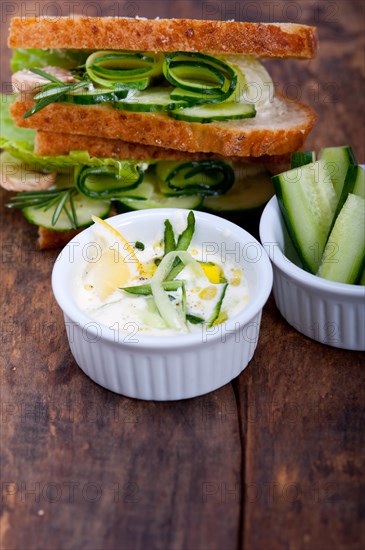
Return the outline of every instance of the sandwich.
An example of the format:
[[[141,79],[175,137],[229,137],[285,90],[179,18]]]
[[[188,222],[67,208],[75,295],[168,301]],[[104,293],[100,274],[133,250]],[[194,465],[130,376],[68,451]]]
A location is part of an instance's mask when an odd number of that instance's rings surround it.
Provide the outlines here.
[[[21,208],[29,220],[47,229],[46,247],[55,239],[53,233],[63,231],[63,237],[92,221],[76,214],[79,199],[84,213],[94,208],[101,217],[110,215],[112,209],[148,208],[166,206],[207,209],[217,213],[246,212],[261,207],[273,193],[268,170],[279,173],[291,153],[301,148],[315,121],[315,114],[310,107],[275,93],[273,82],[260,58],[288,58],[310,59],[315,56],[317,45],[316,29],[302,25],[202,21],[182,19],[72,18],[14,18],[10,25],[9,45],[13,50],[12,66],[15,97],[4,110],[8,135],[3,131],[1,145],[7,154],[2,156],[2,186],[21,192],[9,204]],[[23,185],[17,185],[9,167],[10,160],[15,174],[27,170],[34,175],[23,178]]]

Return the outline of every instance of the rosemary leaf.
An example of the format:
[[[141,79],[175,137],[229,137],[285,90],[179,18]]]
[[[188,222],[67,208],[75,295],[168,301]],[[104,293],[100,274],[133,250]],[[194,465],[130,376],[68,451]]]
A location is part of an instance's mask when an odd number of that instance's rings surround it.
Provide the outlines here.
[[[68,191],[62,195],[56,207],[52,217],[52,225],[56,225],[57,222],[60,216],[66,202],[69,197],[69,191]]]
[[[46,79],[58,84],[64,84],[63,82],[56,77],[40,69],[36,68],[30,68],[29,70],[34,73]]]

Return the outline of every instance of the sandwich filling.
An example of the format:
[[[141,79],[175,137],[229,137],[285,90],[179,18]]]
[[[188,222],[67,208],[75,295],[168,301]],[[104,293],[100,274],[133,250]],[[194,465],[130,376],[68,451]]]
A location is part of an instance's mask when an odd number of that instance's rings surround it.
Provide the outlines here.
[[[90,156],[87,151],[72,151],[67,155],[48,156],[34,153],[35,130],[16,127],[8,112],[9,96],[3,96],[1,102],[1,128],[0,147],[5,150],[0,156],[1,185],[8,190],[19,192],[10,199],[9,207],[21,209],[28,220],[36,225],[57,231],[65,231],[90,225],[93,214],[103,217],[109,216],[112,207],[119,211],[161,207],[171,207],[193,209],[206,209],[213,212],[227,214],[234,212],[254,210],[267,202],[273,194],[273,190],[270,175],[262,164],[252,165],[217,159],[185,161],[156,160],[142,161]]]
[[[203,123],[255,117],[257,112],[267,109],[273,101],[274,94],[273,83],[264,66],[254,57],[233,54],[215,56],[194,52],[176,52],[170,53],[110,51],[55,50],[14,50],[12,65],[14,73],[12,80],[15,91],[33,95],[36,104],[23,116],[28,118],[51,103],[65,102],[83,105],[106,105],[116,109],[140,112],[161,112],[178,120]]]

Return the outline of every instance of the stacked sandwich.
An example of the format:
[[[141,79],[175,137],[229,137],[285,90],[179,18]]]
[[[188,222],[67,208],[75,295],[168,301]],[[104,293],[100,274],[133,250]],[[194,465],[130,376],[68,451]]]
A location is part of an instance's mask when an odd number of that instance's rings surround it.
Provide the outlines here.
[[[12,59],[14,99],[9,102],[10,118],[3,107],[1,146],[5,151],[2,155],[2,186],[19,192],[11,200],[10,206],[21,208],[28,219],[40,227],[40,248],[63,245],[76,230],[90,223],[93,214],[106,218],[113,211],[160,207],[176,207],[207,210],[224,215],[239,212],[244,225],[245,212],[261,207],[273,193],[268,170],[278,171],[291,153],[301,147],[315,120],[315,114],[309,107],[276,94],[271,78],[259,58],[312,58],[316,52],[317,42],[315,28],[301,25],[181,20],[109,18],[13,18],[10,29],[9,46],[14,49]]]

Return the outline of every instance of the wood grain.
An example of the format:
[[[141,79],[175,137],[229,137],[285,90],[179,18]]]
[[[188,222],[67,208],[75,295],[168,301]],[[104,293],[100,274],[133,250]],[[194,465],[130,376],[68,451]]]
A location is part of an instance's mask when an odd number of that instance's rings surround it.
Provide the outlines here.
[[[0,519],[0,547],[5,550],[129,549],[184,549],[313,550],[322,549],[357,550],[365,546],[364,517],[364,381],[363,355],[323,346],[299,334],[282,319],[271,299],[265,308],[258,347],[252,362],[237,380],[212,394],[191,400],[173,403],[141,402],[113,394],[95,385],[78,369],[69,351],[61,313],[53,298],[49,278],[56,253],[36,251],[36,230],[18,214],[3,207],[10,195],[2,191],[0,204],[2,285],[1,304],[1,457],[2,508]],[[185,1],[143,2],[118,3],[119,15],[136,15],[133,10],[144,16],[239,18],[251,20],[258,19],[318,24],[320,41],[319,57],[313,62],[273,61],[269,63],[275,81],[310,102],[319,113],[319,121],[307,141],[309,148],[352,143],[359,161],[364,162],[363,101],[364,49],[363,3],[355,1],[311,4],[307,2],[265,4]],[[9,80],[8,53],[5,47],[7,22],[3,10],[1,41],[3,90]],[[109,15],[114,3],[101,2],[102,14]],[[22,4],[2,4],[2,9],[22,8]],[[36,2],[42,10],[50,2]]]

